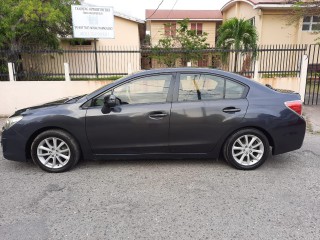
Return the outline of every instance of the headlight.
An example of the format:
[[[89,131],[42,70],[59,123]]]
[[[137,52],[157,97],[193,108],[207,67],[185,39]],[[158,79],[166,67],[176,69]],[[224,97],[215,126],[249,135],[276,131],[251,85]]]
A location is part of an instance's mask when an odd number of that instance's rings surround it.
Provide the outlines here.
[[[8,118],[5,123],[3,128],[6,130],[8,129],[23,118],[22,116],[17,116],[9,118]]]

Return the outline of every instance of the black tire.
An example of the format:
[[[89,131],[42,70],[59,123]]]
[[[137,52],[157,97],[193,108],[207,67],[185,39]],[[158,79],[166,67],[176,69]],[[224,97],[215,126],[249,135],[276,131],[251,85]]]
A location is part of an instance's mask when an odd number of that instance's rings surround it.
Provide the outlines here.
[[[60,130],[52,129],[54,130],[49,130],[41,133],[35,138],[31,146],[31,155],[33,162],[37,165],[42,169],[48,172],[54,173],[58,173],[63,172],[69,170],[76,165],[79,160],[80,156],[80,148],[78,144],[74,138],[68,133],[64,131]],[[40,144],[43,144],[45,140],[49,140],[52,139],[57,139],[60,144],[64,142],[63,147],[67,150],[68,160],[59,157],[59,159],[65,161],[65,165],[59,164],[61,163],[56,164],[56,159],[54,164],[53,162],[53,158],[49,160],[49,161],[46,165],[40,160],[41,156],[38,156],[38,147],[40,147]],[[51,165],[56,167],[45,166],[49,164],[52,159],[52,163]],[[50,151],[45,150],[43,151],[47,151],[46,155],[53,153],[47,153]],[[42,157],[45,158],[47,157]]]
[[[252,170],[257,168],[261,166],[265,161],[268,157],[270,151],[270,147],[269,142],[266,136],[260,131],[256,129],[249,128],[243,129],[236,132],[229,137],[225,143],[223,149],[223,154],[226,161],[231,165],[237,169],[244,170]],[[256,137],[257,139],[252,142],[257,144],[251,144],[254,146],[259,146],[258,149],[254,148],[250,148],[249,144],[244,144],[245,148],[244,146],[242,150],[235,149],[243,146],[236,140],[240,140],[242,144],[243,143],[241,140],[246,137],[250,140],[246,142],[250,142]],[[242,161],[241,159],[242,155],[245,155]],[[250,158],[254,158],[251,162]],[[239,157],[233,155],[236,155],[239,154]],[[263,154],[261,152],[263,147]],[[249,161],[247,158],[248,155]]]

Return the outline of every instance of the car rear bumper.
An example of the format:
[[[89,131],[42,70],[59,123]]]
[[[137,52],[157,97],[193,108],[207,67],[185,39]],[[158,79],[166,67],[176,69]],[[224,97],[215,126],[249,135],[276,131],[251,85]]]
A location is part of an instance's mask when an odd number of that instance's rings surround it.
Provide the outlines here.
[[[300,118],[288,124],[290,125],[280,127],[276,129],[275,130],[273,134],[274,147],[273,148],[273,154],[275,155],[284,153],[299,149],[302,145],[304,140],[306,129],[306,124],[305,120],[301,117],[298,117]]]
[[[1,146],[3,151],[3,155],[5,159],[9,160],[25,162],[27,161],[25,149],[26,144],[26,140],[19,135],[14,131],[9,130],[4,131],[1,136]]]

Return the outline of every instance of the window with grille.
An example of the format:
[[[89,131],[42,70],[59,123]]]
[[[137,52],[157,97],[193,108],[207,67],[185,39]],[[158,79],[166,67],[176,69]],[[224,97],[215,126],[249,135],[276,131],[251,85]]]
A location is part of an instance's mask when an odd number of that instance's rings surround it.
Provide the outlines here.
[[[302,31],[319,31],[320,29],[320,16],[305,16],[303,19]]]

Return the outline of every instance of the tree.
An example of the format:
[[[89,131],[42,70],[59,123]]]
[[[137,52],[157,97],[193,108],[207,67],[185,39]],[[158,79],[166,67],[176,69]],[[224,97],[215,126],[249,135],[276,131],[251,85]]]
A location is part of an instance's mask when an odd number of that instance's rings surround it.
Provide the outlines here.
[[[248,52],[252,52],[253,59],[256,55],[256,52],[258,36],[256,29],[249,21],[242,19],[232,18],[223,23],[218,30],[218,35],[217,44],[216,44],[218,48],[222,48],[223,50],[231,50],[231,49],[235,50],[235,56],[234,73],[236,70],[238,59],[238,54],[241,49],[242,53],[247,55],[246,59],[251,58]],[[229,53],[230,52],[226,51],[222,53],[222,58],[224,62],[227,60]],[[247,61],[249,60],[244,60]]]
[[[301,19],[305,17],[309,17],[309,19],[305,19],[309,22],[310,22],[310,18],[311,16],[315,16],[319,17],[320,15],[320,4],[319,0],[311,0],[305,1],[297,0],[293,0],[289,2],[293,4],[293,8],[291,8],[291,11],[289,15],[288,13],[288,21],[289,25],[292,24],[299,24]],[[315,35],[320,33],[320,24],[312,24],[311,29]],[[319,43],[320,38],[318,38],[314,40]]]
[[[319,0],[310,0],[306,1],[296,0],[292,0],[288,2],[293,4],[293,7],[290,14],[290,19],[294,21],[299,20],[302,18],[300,17],[309,16],[320,16],[320,4]]]
[[[59,44],[59,37],[63,37],[72,34],[71,4],[78,4],[78,0],[7,0],[1,1],[0,8],[0,47],[12,50],[18,50],[25,46],[31,46],[35,45],[41,47],[45,47],[58,48]]]
[[[183,66],[186,66],[188,61],[201,59],[203,54],[201,50],[207,49],[210,45],[206,42],[208,33],[203,32],[201,35],[197,34],[196,30],[192,30],[188,29],[189,19],[185,19],[177,22],[179,27],[176,29],[175,34],[168,36],[164,35],[164,38],[160,39],[156,46],[152,47],[153,57],[162,62],[169,67],[174,67],[177,59],[180,59]]]

